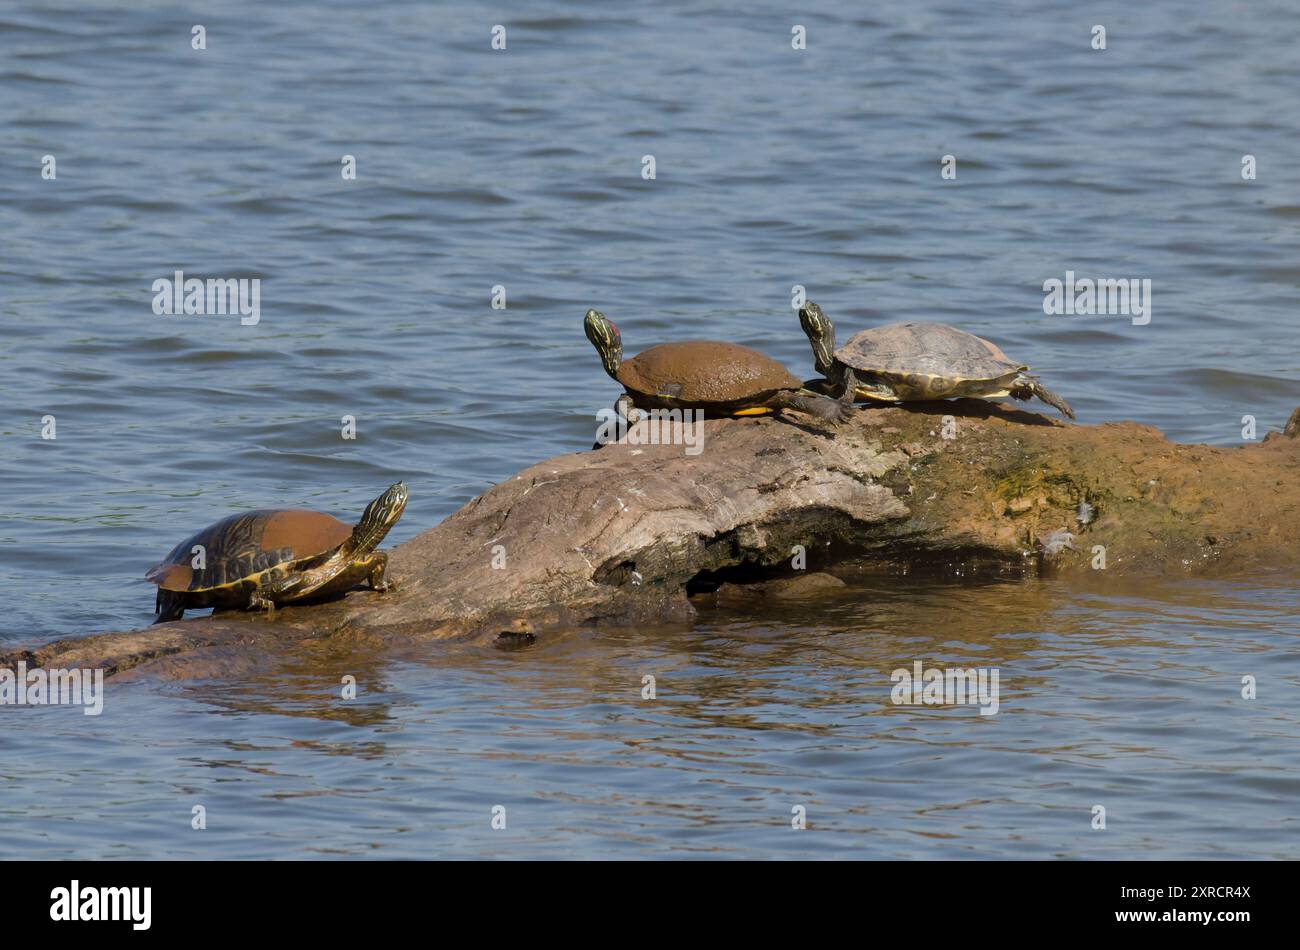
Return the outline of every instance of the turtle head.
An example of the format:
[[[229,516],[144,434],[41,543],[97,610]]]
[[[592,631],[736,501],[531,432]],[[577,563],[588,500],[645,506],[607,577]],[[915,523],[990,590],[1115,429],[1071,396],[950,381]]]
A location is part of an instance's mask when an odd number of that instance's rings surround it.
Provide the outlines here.
[[[615,378],[622,361],[622,345],[621,334],[616,325],[602,313],[594,309],[588,309],[584,321],[584,328],[586,335],[598,352],[605,370],[609,376]]]
[[[829,378],[833,368],[835,344],[835,331],[831,321],[817,304],[808,300],[799,312],[800,323],[810,342],[813,352],[816,371]]]
[[[393,485],[368,505],[360,520],[353,530],[351,540],[355,550],[370,551],[377,547],[402,515],[409,497],[408,488],[400,482]]]

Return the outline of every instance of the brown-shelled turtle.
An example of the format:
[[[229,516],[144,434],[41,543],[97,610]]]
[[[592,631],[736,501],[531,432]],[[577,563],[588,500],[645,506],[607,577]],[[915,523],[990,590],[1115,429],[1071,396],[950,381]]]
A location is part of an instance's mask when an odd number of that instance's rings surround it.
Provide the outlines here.
[[[805,389],[802,382],[777,361],[752,348],[727,342],[695,340],[657,344],[633,357],[624,360],[621,335],[616,325],[598,310],[588,310],[584,322],[585,333],[598,352],[608,375],[624,386],[625,392],[617,401],[618,412],[633,423],[637,417],[635,410],[694,408],[718,416],[742,416],[767,414],[790,408],[832,422],[842,421],[853,406],[852,387],[835,390],[844,396],[838,400]]]
[[[856,394],[867,399],[888,402],[922,401],[961,397],[995,398],[1009,396],[1023,401],[1036,397],[1073,419],[1076,415],[1067,402],[1028,373],[1031,367],[1008,358],[998,346],[973,334],[939,323],[900,323],[872,328],[855,334],[844,346],[836,350],[834,325],[817,304],[809,302],[799,311],[800,321],[813,349],[815,370],[827,379],[827,389],[841,386],[844,371],[851,370],[856,375]]]
[[[406,486],[399,481],[370,503],[355,526],[350,526],[328,514],[304,509],[260,509],[232,515],[207,527],[179,544],[145,576],[159,587],[156,601],[157,623],[181,618],[185,609],[205,608],[259,608],[273,611],[276,605],[343,593],[367,579],[373,590],[383,592],[392,588],[385,575],[388,557],[376,549],[404,511],[409,496]]]

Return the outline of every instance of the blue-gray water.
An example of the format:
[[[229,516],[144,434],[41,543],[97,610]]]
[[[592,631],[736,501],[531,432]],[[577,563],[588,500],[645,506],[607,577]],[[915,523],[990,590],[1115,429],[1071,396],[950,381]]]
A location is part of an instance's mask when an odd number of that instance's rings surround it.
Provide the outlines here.
[[[618,320],[630,352],[665,339],[703,335],[754,345],[812,376],[790,294],[801,283],[845,331],[899,319],[944,320],[993,338],[1072,401],[1084,423],[1136,418],[1185,441],[1239,444],[1245,414],[1275,429],[1300,402],[1297,135],[1300,9],[1271,0],[1248,4],[879,4],[846,16],[843,5],[704,5],[231,3],[208,15],[181,4],[0,4],[0,639],[9,642],[144,625],[153,617],[143,570],[189,532],[239,507],[310,505],[351,518],[387,483],[405,478],[413,500],[390,540],[400,543],[525,464],[591,444],[594,411],[617,395],[579,327],[589,305]],[[979,585],[892,578],[820,606],[706,617],[695,629],[582,632],[515,654],[447,647],[418,661],[375,658],[360,700],[340,704],[333,661],[232,684],[121,684],[98,720],[68,709],[0,709],[0,855],[452,855],[1297,856],[1300,598],[1293,575],[1228,579],[1071,588],[1038,581]],[[998,716],[888,706],[888,671],[916,660],[999,666],[1004,700]],[[192,276],[261,278],[261,321],[153,314],[151,283],[179,269]],[[1152,279],[1152,317],[1044,316],[1042,282],[1065,274]],[[209,830],[190,830],[191,805],[208,806]],[[809,830],[789,830],[792,805],[807,805]],[[508,829],[489,829],[492,805],[507,805]],[[659,678],[659,699],[639,699],[645,673]],[[1259,678],[1259,699],[1240,699],[1243,675]],[[1092,25],[1107,26],[1107,50],[1090,49]],[[193,24],[207,26],[207,50],[190,49]],[[1093,805],[1107,806],[1107,830],[1090,829]],[[791,49],[792,25],[807,26],[807,50]],[[940,159],[956,156],[957,180],[940,179]],[[357,157],[357,181],[339,175],[344,154]],[[507,27],[507,50],[489,47],[496,23]],[[341,439],[341,417],[355,416],[358,438]],[[657,179],[642,179],[642,155],[655,156]]]

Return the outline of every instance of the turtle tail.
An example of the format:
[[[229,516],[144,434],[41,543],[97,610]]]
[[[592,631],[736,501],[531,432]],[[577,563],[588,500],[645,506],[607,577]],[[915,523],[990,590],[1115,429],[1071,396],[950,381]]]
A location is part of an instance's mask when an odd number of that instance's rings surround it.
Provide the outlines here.
[[[1040,400],[1056,409],[1071,419],[1077,418],[1075,412],[1065,400],[1035,378],[1026,376],[1021,378],[1021,385],[1012,390],[1012,396],[1022,400],[1027,400],[1036,396]]]

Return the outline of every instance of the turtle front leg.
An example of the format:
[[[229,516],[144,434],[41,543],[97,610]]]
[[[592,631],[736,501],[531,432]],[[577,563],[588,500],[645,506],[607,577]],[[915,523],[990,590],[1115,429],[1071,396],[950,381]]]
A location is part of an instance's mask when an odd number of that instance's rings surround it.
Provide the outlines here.
[[[249,610],[264,610],[269,620],[274,617],[277,599],[283,600],[287,594],[300,584],[306,576],[300,573],[294,573],[274,580],[264,581],[250,595],[248,606]]]
[[[640,409],[636,408],[630,395],[625,392],[616,401],[614,408],[618,414],[626,420],[629,427],[637,424],[644,414]]]
[[[368,579],[370,587],[376,592],[383,593],[395,589],[396,585],[386,577],[386,572],[388,561],[387,553],[377,552],[368,560],[371,567]]]
[[[623,420],[626,428],[631,428],[641,419],[643,414],[641,410],[636,408],[630,395],[624,391],[616,401],[613,407],[617,416]],[[591,448],[596,451],[615,440],[602,441],[599,436],[597,440]]]
[[[857,378],[853,369],[847,365],[843,365],[839,382],[840,389],[838,399],[847,411],[852,409],[857,395]]]
[[[254,591],[250,596],[248,607],[249,610],[264,610],[268,619],[273,619],[275,611],[275,604],[273,600],[259,589]]]

